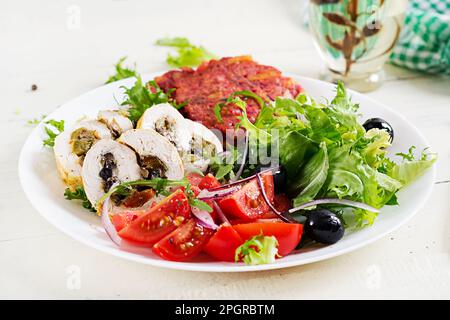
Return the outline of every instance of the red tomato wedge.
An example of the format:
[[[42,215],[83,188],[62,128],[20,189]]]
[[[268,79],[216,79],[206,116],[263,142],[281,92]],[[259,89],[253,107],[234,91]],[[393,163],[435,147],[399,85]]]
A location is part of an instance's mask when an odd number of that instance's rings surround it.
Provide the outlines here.
[[[203,178],[203,176],[197,173],[191,172],[186,177],[189,182],[192,186],[198,186]]]
[[[235,262],[235,252],[238,247],[244,242],[240,235],[236,232],[232,226],[228,224],[222,224],[211,238],[206,245],[203,250],[209,255],[214,258],[221,261]]]
[[[299,243],[301,239],[303,230],[303,225],[295,223],[273,222],[275,223],[251,223],[234,225],[233,227],[236,231],[242,238],[242,239],[247,240],[254,236],[262,234],[265,236],[275,236],[279,243],[278,252],[281,256],[285,256],[289,254],[293,250],[294,250]]]
[[[231,215],[237,218],[247,221],[252,221],[261,218],[269,218],[265,215],[272,212],[266,203],[261,193],[257,180],[256,178],[242,186],[242,188],[219,201],[219,206],[226,215]],[[267,196],[270,201],[273,202],[274,196],[274,181],[271,173],[262,174],[263,185]]]
[[[276,194],[274,198],[274,207],[280,212],[285,212],[290,209],[292,208],[292,203],[290,199],[284,194]]]
[[[211,174],[210,173],[205,176],[202,179],[198,185],[199,188],[202,189],[211,189],[217,187],[218,187],[221,185],[219,181]]]
[[[111,219],[113,225],[118,232],[123,229],[129,225],[135,220],[136,220],[141,213],[138,214],[133,212],[126,212],[124,213],[119,213],[112,216]]]
[[[152,244],[158,241],[181,225],[190,215],[190,208],[187,197],[182,190],[177,190],[152,208],[147,212],[141,215],[117,234],[124,239],[145,244]]]
[[[262,218],[260,219],[254,220],[254,221],[250,223],[271,223],[278,222],[282,222],[284,221],[278,218]],[[247,221],[240,219],[232,219],[234,220],[230,220],[230,224],[234,226],[235,225],[248,223]]]
[[[201,176],[200,174],[196,173],[189,173],[187,177],[187,178],[189,182],[192,186],[195,186],[201,189],[209,189],[213,188],[218,187],[221,185],[219,181],[211,174],[210,173],[205,176]]]
[[[194,219],[190,219],[179,227],[174,231],[155,244],[152,249],[154,253],[167,260],[178,261],[185,261],[194,257],[200,253],[204,246],[208,241],[213,233],[213,230],[206,228],[201,225]]]

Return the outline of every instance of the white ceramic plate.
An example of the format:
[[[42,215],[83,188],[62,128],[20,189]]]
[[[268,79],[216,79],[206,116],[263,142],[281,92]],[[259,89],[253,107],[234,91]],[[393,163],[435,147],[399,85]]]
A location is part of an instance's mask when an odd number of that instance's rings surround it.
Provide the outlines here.
[[[22,149],[19,162],[19,173],[22,186],[32,204],[42,216],[59,229],[75,239],[90,246],[107,253],[133,261],[155,266],[177,269],[214,272],[236,272],[275,269],[305,264],[326,259],[346,253],[366,245],[382,237],[396,229],[412,217],[424,204],[428,198],[432,189],[435,172],[434,167],[423,176],[398,194],[399,206],[384,207],[374,225],[357,232],[346,234],[343,239],[334,245],[297,252],[278,260],[272,264],[253,266],[213,261],[205,256],[201,257],[194,262],[177,263],[163,260],[153,254],[149,249],[139,252],[127,252],[120,249],[109,239],[101,225],[99,217],[83,209],[78,202],[65,200],[63,194],[65,187],[59,178],[56,169],[53,154],[50,149],[42,147],[43,131],[42,123],[31,133]],[[51,119],[65,119],[67,128],[83,116],[95,117],[98,111],[117,105],[115,98],[120,101],[123,97],[120,87],[132,85],[134,79],[125,79],[93,90],[63,105],[47,117]],[[380,117],[387,120],[395,129],[395,141],[389,153],[404,151],[414,144],[419,151],[429,144],[415,127],[395,111],[359,93],[350,92],[354,101],[360,103],[361,119]],[[291,75],[294,79],[298,81],[311,96],[318,100],[324,98],[331,99],[334,95],[335,85],[312,79]],[[144,80],[153,79],[158,74],[145,75]]]

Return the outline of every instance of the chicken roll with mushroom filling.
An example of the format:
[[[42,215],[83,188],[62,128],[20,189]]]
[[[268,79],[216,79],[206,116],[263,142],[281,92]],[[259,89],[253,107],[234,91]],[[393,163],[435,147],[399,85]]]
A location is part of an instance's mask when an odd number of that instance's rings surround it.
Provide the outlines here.
[[[125,182],[141,180],[141,171],[134,151],[126,146],[116,141],[108,139],[104,139],[99,141],[90,149],[86,155],[82,169],[82,175],[85,192],[90,202],[97,208],[99,199],[114,186]]]
[[[119,137],[122,133],[127,131],[133,129],[133,124],[127,116],[127,112],[124,110],[103,110],[98,113],[97,119],[108,127],[115,138]]]
[[[155,131],[150,129],[134,129],[126,132],[117,140],[126,145],[135,151],[137,155],[139,165],[141,169],[141,174],[144,179],[165,178],[172,180],[182,179],[184,175],[184,168],[179,155],[175,147],[164,137]]]
[[[223,150],[222,144],[215,134],[205,126],[197,122],[185,118],[186,125],[190,138],[190,147],[188,151],[182,154],[182,159],[187,171],[195,169],[205,172],[207,169],[211,158]]]
[[[78,187],[82,187],[82,179],[81,174],[83,162],[86,154],[94,144],[97,141],[101,139],[110,139],[112,136],[110,131],[106,125],[100,122],[93,120],[79,122],[70,129],[65,131],[56,137],[55,141],[54,150],[58,172],[65,183],[70,189],[74,190]]]
[[[150,129],[154,130],[166,138],[177,148],[178,152],[189,150],[189,144],[190,138],[188,134],[186,134],[187,130],[184,117],[172,106],[168,103],[164,103],[153,106],[145,111],[137,124],[137,129]]]

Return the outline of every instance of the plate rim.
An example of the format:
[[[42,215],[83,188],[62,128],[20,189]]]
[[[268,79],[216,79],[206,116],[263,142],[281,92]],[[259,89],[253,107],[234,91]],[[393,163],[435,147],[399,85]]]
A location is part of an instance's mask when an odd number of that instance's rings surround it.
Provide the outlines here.
[[[286,261],[278,260],[276,264],[270,264],[251,266],[240,264],[230,263],[230,266],[214,266],[200,262],[192,264],[187,264],[183,262],[176,262],[149,258],[144,256],[132,255],[128,252],[123,250],[116,250],[112,248],[106,247],[99,243],[94,243],[69,229],[61,226],[46,212],[33,194],[33,190],[27,187],[25,173],[22,169],[26,163],[25,155],[27,147],[32,142],[33,138],[43,126],[43,122],[51,117],[54,112],[65,105],[73,102],[83,96],[91,94],[100,88],[104,88],[110,86],[118,86],[122,83],[128,82],[131,78],[127,78],[113,83],[97,87],[82,94],[62,104],[54,110],[35,128],[30,132],[21,148],[17,169],[21,186],[28,200],[36,211],[58,230],[79,242],[100,251],[126,260],[140,263],[156,267],[179,270],[203,272],[213,272],[217,273],[226,272],[248,272],[280,269],[303,265],[325,260],[357,250],[374,242],[382,238],[396,230],[416,215],[429,199],[434,187],[434,182],[436,178],[436,167],[434,164],[427,173],[431,173],[431,183],[412,212],[398,222],[393,224],[384,230],[364,241],[347,246],[347,247],[317,256],[300,260]],[[381,106],[394,114],[411,128],[413,129],[426,145],[430,145],[428,141],[422,133],[404,116],[400,113],[386,105],[377,101],[373,98],[353,90],[347,89],[347,93],[355,97],[361,96],[372,104]],[[291,73],[285,72],[283,75],[298,79],[301,86],[302,79],[319,85],[334,86],[334,84],[320,80]],[[159,71],[150,73],[143,74],[142,78],[147,79],[161,74],[165,71]]]

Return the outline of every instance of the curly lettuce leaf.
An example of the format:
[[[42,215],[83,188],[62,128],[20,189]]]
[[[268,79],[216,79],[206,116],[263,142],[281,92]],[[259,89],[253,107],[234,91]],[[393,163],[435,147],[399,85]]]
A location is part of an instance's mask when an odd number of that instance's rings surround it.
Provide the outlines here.
[[[336,197],[340,199],[346,198],[349,199],[360,199],[363,194],[364,190],[364,185],[361,179],[356,174],[346,170],[339,169],[335,169],[330,171],[329,176],[329,180],[327,184],[327,188],[326,192],[328,197]]]
[[[352,147],[352,145],[347,145],[334,148],[329,151],[329,162],[330,166],[327,180],[323,186],[321,196],[326,197],[335,197],[348,199],[365,203],[379,209],[388,202],[402,186],[400,182],[384,174],[369,166],[359,152]],[[377,214],[364,210],[354,210],[356,226],[359,227],[372,224]]]
[[[390,140],[390,136],[388,132],[384,130],[375,129],[371,129],[365,133],[364,138],[366,141],[366,146],[360,151],[365,160],[368,165],[374,168],[377,168],[381,166],[384,158],[387,151],[387,148],[391,146]]]
[[[255,122],[255,126],[268,130],[273,129],[283,130],[288,129],[289,131],[296,130],[300,130],[306,128],[306,124],[302,118],[302,116],[305,112],[301,104],[297,101],[292,99],[277,97],[274,102],[263,106]]]
[[[326,108],[324,108],[325,113],[331,118],[334,123],[338,124],[337,129],[342,135],[343,138],[347,140],[355,140],[363,135],[365,131],[361,124],[359,124],[358,119],[358,113],[359,105],[352,102],[350,97],[348,96],[345,88],[343,82],[339,81],[336,88],[336,96]]]
[[[421,157],[417,159],[413,154],[414,147],[411,147],[408,154],[397,154],[403,156],[403,162],[392,167],[388,173],[389,176],[399,181],[404,185],[408,185],[409,184],[421,176],[435,163],[437,159],[437,155],[434,153],[426,153],[426,149],[422,151]]]
[[[156,45],[170,47],[176,49],[177,54],[173,55],[169,54],[166,61],[171,66],[176,68],[185,67],[195,67],[199,65],[203,62],[216,58],[216,56],[207,50],[202,46],[196,46],[190,43],[190,42],[187,38],[179,37],[170,38],[166,37],[156,41]]]
[[[242,261],[248,265],[255,265],[266,264],[275,262],[276,257],[280,257],[278,254],[278,243],[277,239],[273,236],[267,236],[259,235],[253,237],[237,248],[235,252],[235,261],[238,262]]]
[[[312,106],[305,106],[305,117],[309,122],[308,131],[308,135],[312,140],[320,142],[323,141],[329,144],[335,143],[339,143],[342,141],[342,137],[341,133],[337,129],[337,124],[334,122],[332,120],[323,108]]]

